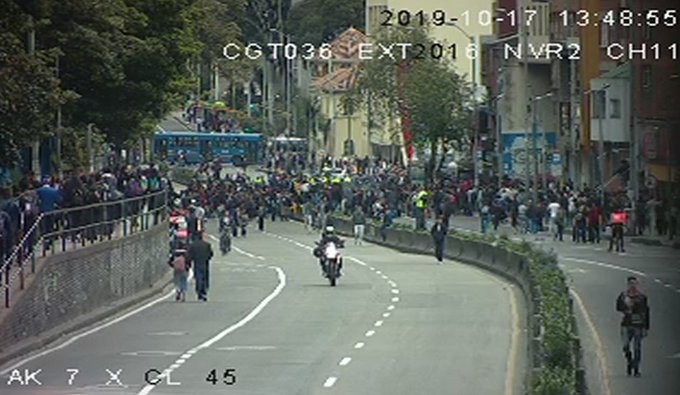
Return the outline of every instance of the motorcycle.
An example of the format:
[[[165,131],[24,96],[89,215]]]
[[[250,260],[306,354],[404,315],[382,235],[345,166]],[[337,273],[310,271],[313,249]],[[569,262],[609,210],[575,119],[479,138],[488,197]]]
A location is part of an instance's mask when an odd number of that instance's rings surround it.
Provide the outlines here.
[[[341,244],[337,244],[333,242],[329,242],[324,246],[322,246],[317,243],[322,259],[324,272],[331,286],[336,286],[337,279],[341,276],[340,269],[342,266],[342,259],[339,249],[345,247]]]

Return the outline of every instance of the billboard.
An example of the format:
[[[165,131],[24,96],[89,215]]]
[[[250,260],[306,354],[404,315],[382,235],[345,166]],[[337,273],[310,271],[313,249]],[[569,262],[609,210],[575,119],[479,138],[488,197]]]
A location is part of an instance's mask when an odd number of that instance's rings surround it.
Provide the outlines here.
[[[534,146],[531,132],[526,139],[524,132],[512,132],[510,133],[503,133],[503,165],[505,174],[512,179],[518,178],[522,179],[527,177],[527,153],[531,156],[529,159],[529,175],[532,176],[534,168],[533,160],[540,157],[541,149],[543,147],[545,153],[550,155],[546,155],[548,161],[547,166],[549,175],[556,177],[560,177],[562,172],[562,163],[561,156],[557,147],[557,137],[555,132],[545,132],[545,139],[543,133],[536,133],[536,151],[532,150]]]

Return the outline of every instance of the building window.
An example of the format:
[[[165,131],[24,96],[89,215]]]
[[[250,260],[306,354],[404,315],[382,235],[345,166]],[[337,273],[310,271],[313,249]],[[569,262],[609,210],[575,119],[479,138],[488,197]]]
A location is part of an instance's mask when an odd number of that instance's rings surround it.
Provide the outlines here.
[[[642,79],[643,84],[642,82],[643,89],[647,90],[651,90],[652,88],[652,69],[651,65],[645,65],[644,64],[642,72],[643,74]]]
[[[611,108],[610,118],[615,119],[620,119],[621,117],[621,104],[619,99],[610,99],[610,110]]]
[[[603,90],[592,91],[593,108],[593,112],[592,119],[602,119],[606,118],[605,108],[606,104],[606,92]]]

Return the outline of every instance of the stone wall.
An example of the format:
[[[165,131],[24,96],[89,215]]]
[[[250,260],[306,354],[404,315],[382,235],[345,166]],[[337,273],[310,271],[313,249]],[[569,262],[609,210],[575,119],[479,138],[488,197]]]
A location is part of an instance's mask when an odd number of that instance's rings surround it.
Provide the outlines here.
[[[69,252],[62,253],[46,257],[30,286],[19,294],[11,311],[0,323],[0,355],[4,353],[9,347],[54,328],[59,325],[68,324],[82,316],[144,291],[148,291],[171,270],[167,264],[168,252],[168,223],[164,222],[147,231],[116,240],[105,242]]]

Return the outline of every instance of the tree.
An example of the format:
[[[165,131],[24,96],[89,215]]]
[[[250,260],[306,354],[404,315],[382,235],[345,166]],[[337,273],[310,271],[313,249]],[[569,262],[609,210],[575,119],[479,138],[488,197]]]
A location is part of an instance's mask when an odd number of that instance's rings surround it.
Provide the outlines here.
[[[411,43],[413,47],[407,47],[405,57],[398,46],[393,52],[393,58],[388,56],[377,56],[364,62],[356,91],[367,93],[361,96],[371,98],[372,116],[379,122],[385,123],[389,118],[398,119],[406,112],[410,118],[413,142],[416,146],[429,148],[430,154],[426,169],[428,180],[432,181],[437,169],[437,153],[441,147],[442,157],[454,142],[459,145],[463,143],[470,131],[468,113],[469,101],[472,96],[470,86],[456,73],[450,61],[445,55],[438,59],[432,57],[429,50],[436,45],[428,35],[426,30],[403,29],[392,27],[388,30],[381,30],[377,32],[374,48],[385,47],[398,43]],[[421,55],[419,48],[421,44],[426,50],[426,55]]]
[[[298,44],[305,43],[310,43],[317,46],[350,27],[360,27],[363,31],[365,10],[365,0],[303,0],[292,7],[287,20],[288,30]]]
[[[74,96],[61,88],[55,74],[54,66],[55,52],[39,50],[33,55],[27,54],[24,39],[29,28],[24,10],[15,1],[1,0],[0,7],[3,11],[3,16],[0,21],[0,91],[0,162],[3,167],[17,165],[20,159],[19,150],[31,144],[35,139],[48,136],[50,128],[54,123],[57,106]],[[41,13],[45,11],[35,2],[28,2],[21,4],[27,9],[31,9]]]

